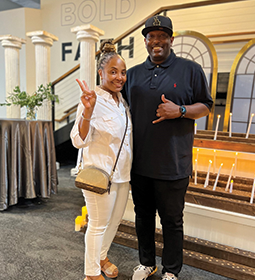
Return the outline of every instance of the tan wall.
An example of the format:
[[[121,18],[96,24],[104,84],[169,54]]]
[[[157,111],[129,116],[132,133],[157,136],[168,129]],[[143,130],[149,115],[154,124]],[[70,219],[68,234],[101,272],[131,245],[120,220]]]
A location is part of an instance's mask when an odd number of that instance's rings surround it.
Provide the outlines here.
[[[6,35],[11,34],[11,35],[25,39],[24,30],[25,21],[24,16],[24,11],[21,9],[14,9],[16,10],[4,11],[0,13],[0,35]],[[5,87],[5,66],[4,49],[0,42],[0,102],[4,102],[6,94]],[[25,71],[22,71],[20,80],[21,86],[25,87]],[[0,118],[6,116],[6,107],[0,107]],[[20,69],[25,69],[25,60],[21,58],[20,65]],[[25,50],[24,45],[20,51],[20,57],[25,57]]]
[[[27,91],[31,93],[35,91],[36,87],[35,68],[35,48],[30,38],[26,37],[27,42],[26,45],[26,76],[26,85]],[[42,23],[41,10],[31,9],[24,9],[25,17],[25,29],[26,33],[32,31],[41,30],[42,28]]]
[[[160,7],[170,6],[192,2],[176,0],[170,1],[160,0],[156,1],[138,0],[96,0],[92,1],[88,0],[41,0],[41,10],[37,10],[24,8],[1,12],[0,15],[0,35],[10,34],[27,40],[26,46],[23,46],[21,52],[21,86],[30,92],[34,90],[35,71],[34,56],[34,48],[30,39],[25,36],[27,31],[44,30],[53,34],[59,38],[59,42],[55,42],[51,50],[51,80],[53,81],[79,63],[79,61],[75,61],[75,57],[78,47],[78,43],[74,34],[70,31],[72,27],[84,24],[91,24],[105,31],[105,35],[101,38],[115,38],[129,29],[152,13]],[[172,18],[174,26],[174,30],[178,31],[183,30],[193,30],[207,35],[237,32],[255,31],[255,0],[245,1],[179,10],[169,11],[168,15]],[[246,42],[215,45],[218,57],[219,67],[219,72],[229,72],[232,64],[236,55]],[[126,59],[128,67],[132,66],[143,61],[147,55],[144,45],[142,36],[140,32],[141,28],[136,33],[129,36],[135,36],[134,57],[129,60],[128,51],[123,51],[123,55]],[[0,101],[3,101],[5,80],[4,75],[4,49],[0,46]],[[65,48],[72,52],[65,55],[65,61],[62,61],[62,43],[68,43],[73,45]],[[123,44],[129,44],[129,37],[123,41]],[[72,94],[72,89],[76,86],[73,84],[71,89],[67,94]],[[3,113],[4,108],[0,108],[0,118]],[[73,11],[68,13],[66,9],[73,8]],[[217,41],[223,38],[213,38]],[[234,35],[233,39],[237,39]],[[62,99],[66,99],[65,95]]]
[[[79,63],[74,59],[78,44],[75,37],[69,30],[75,26],[90,23],[105,31],[105,35],[101,38],[115,38],[129,29],[155,11],[160,7],[177,5],[178,4],[190,3],[191,1],[168,1],[160,0],[156,1],[138,0],[121,1],[119,0],[93,0],[94,6],[90,5],[92,1],[76,0],[67,1],[59,0],[42,0],[41,2],[43,17],[43,28],[48,31],[59,37],[59,40],[52,51],[55,61],[52,66],[52,78],[53,80]],[[173,21],[175,30],[193,30],[208,35],[235,32],[255,31],[255,19],[254,15],[255,9],[255,1],[251,0],[232,3],[185,9],[168,12]],[[238,44],[219,45],[215,46],[219,57],[219,72],[229,72],[233,61],[240,48],[246,43],[236,43]],[[61,61],[61,47],[63,42],[72,42],[72,47],[67,48],[73,52],[66,55],[66,61]],[[123,3],[123,7],[124,11],[128,11],[125,18],[120,18],[117,3]],[[64,12],[66,7],[72,7],[73,11],[69,13],[70,20],[65,22],[65,18],[69,14]],[[136,59],[141,60],[135,56],[131,64],[136,64]],[[86,21],[86,17],[93,20]],[[126,3],[131,3],[129,7]],[[143,46],[139,47],[144,50]],[[88,4],[85,9],[86,2]],[[138,36],[142,36],[139,32]],[[142,57],[146,56],[146,52]],[[219,41],[219,38],[214,39]]]
[[[42,28],[41,17],[41,10],[26,8],[21,8],[17,9],[9,10],[0,12],[0,35],[5,35],[9,34],[13,36],[21,38],[26,40],[26,44],[23,44],[20,53],[20,86],[22,90],[26,90],[31,94],[35,89],[35,60],[34,47],[30,39],[31,38],[26,37],[26,32],[40,29]],[[6,94],[5,91],[5,66],[4,49],[0,42],[0,102],[4,102]],[[5,107],[0,107],[0,118],[6,116],[6,111]],[[22,111],[22,117],[24,112]]]

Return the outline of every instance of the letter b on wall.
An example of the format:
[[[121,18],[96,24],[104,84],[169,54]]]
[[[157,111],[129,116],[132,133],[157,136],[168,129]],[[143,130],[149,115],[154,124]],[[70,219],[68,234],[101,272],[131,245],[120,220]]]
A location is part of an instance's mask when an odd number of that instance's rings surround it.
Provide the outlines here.
[[[75,5],[72,3],[69,3],[61,5],[61,24],[62,26],[66,25],[70,25],[74,24],[76,19],[75,12]]]

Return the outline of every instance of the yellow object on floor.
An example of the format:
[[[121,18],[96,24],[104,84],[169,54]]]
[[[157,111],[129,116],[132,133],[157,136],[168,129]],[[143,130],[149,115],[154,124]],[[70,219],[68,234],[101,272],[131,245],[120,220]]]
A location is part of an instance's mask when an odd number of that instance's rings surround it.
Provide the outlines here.
[[[88,207],[84,206],[82,208],[82,216],[77,216],[75,220],[75,231],[81,231],[81,230],[87,223],[87,208]]]

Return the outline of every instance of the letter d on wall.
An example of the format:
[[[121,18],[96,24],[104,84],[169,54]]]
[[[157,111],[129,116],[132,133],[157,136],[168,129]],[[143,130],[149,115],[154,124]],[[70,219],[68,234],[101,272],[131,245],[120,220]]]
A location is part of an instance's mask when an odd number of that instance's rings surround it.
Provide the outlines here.
[[[69,3],[61,5],[61,25],[63,26],[67,25],[71,25],[75,23],[76,17],[74,13],[75,11],[75,5],[72,3]]]
[[[128,17],[131,16],[135,9],[136,0],[117,0],[116,13],[116,19],[123,19]]]

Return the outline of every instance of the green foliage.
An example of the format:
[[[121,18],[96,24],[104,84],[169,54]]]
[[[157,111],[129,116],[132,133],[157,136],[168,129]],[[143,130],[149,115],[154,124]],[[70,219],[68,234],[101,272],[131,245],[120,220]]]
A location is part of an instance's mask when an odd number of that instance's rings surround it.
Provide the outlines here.
[[[36,108],[42,106],[44,100],[59,102],[59,99],[57,95],[52,94],[51,87],[51,83],[50,83],[46,85],[46,87],[42,85],[39,86],[37,91],[36,91],[31,95],[30,95],[24,91],[20,90],[19,86],[16,86],[12,93],[6,98],[6,103],[0,103],[0,106],[3,106],[18,105],[21,107],[25,106],[31,109]]]

